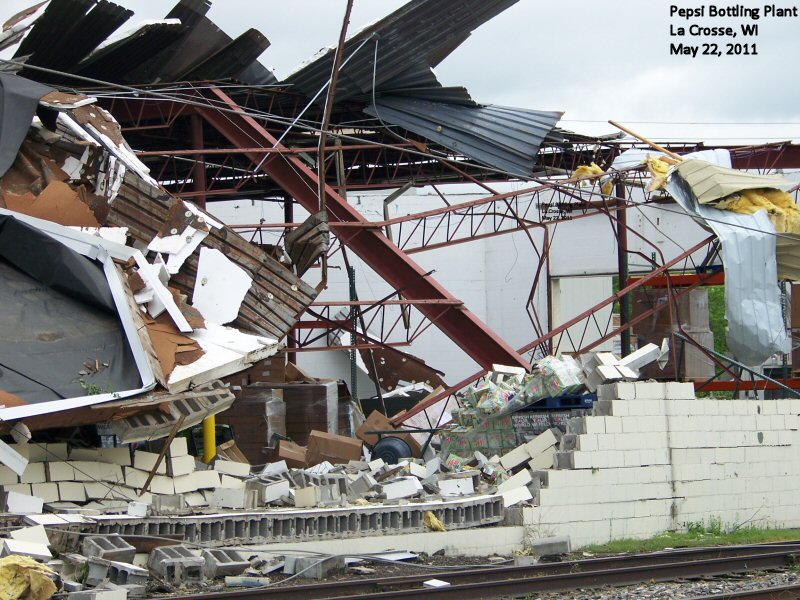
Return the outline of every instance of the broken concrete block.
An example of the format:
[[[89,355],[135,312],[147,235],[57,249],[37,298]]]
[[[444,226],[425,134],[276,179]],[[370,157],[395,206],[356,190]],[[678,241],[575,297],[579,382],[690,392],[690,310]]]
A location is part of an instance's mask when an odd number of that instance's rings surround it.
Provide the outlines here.
[[[275,475],[279,475],[288,471],[287,463],[284,459],[280,461],[266,464],[259,475],[261,477],[269,477]]]
[[[438,456],[426,462],[425,466],[426,468],[426,478],[439,472],[441,467],[441,460]]]
[[[410,474],[420,479],[425,479],[428,475],[426,467],[413,462],[411,462],[406,465]]]
[[[459,478],[457,479],[439,479],[437,486],[442,496],[459,496],[474,494],[474,487],[472,478]]]
[[[507,470],[511,470],[520,465],[528,461],[532,458],[525,445],[522,445],[507,453],[500,458],[500,464]]]
[[[47,545],[39,543],[13,539],[3,539],[2,549],[0,551],[0,557],[4,557],[12,555],[19,555],[28,556],[37,560],[45,561],[54,558]]]
[[[84,537],[82,545],[82,551],[85,556],[90,557],[95,557],[128,563],[132,563],[134,559],[136,552],[135,548],[118,535],[109,535],[105,536],[88,536]]]
[[[143,518],[147,517],[149,510],[151,505],[147,503],[132,501],[128,503],[127,515],[134,517]]]
[[[525,448],[532,459],[549,448],[556,445],[559,441],[552,429],[548,429],[534,438],[534,439],[526,443]]]
[[[390,482],[382,484],[380,488],[382,494],[389,500],[401,498],[407,498],[415,496],[423,491],[421,482],[415,477],[402,477]]]
[[[374,490],[378,484],[376,480],[368,473],[363,473],[349,484],[350,489],[352,494],[356,496],[362,496],[367,493]]]
[[[251,468],[249,464],[225,460],[217,460],[214,464],[214,470],[219,473],[241,477],[249,477]]]
[[[532,480],[531,472],[527,469],[523,469],[502,483],[497,487],[497,491],[502,494],[503,493],[520,487],[527,486]]]
[[[250,566],[250,562],[246,560],[237,552],[231,549],[221,548],[216,549],[203,549],[202,556],[205,561],[205,578],[212,579],[228,576],[242,575]]]
[[[183,494],[184,498],[188,507],[196,507],[207,506],[208,503],[202,493],[196,492],[191,492]]]
[[[146,586],[150,577],[147,570],[130,563],[119,561],[108,561],[107,579],[116,586],[127,586],[131,585],[138,586]],[[90,559],[90,562],[95,559]]]
[[[14,514],[38,514],[42,513],[44,503],[43,499],[33,496],[12,491],[5,491],[3,504],[6,512]]]
[[[533,471],[545,469],[550,469],[554,467],[555,456],[557,451],[555,446],[546,450],[528,462],[528,467]]]
[[[12,539],[34,543],[40,544],[46,546],[50,546],[50,541],[43,525],[36,525],[34,526],[21,528],[12,530],[9,534]]]
[[[643,367],[659,358],[661,354],[661,348],[653,343],[649,343],[644,346],[622,358],[617,364],[624,367],[627,367],[635,371],[639,371]]]
[[[524,487],[515,488],[500,494],[503,499],[503,503],[505,508],[516,505],[518,503],[534,499],[528,488],[523,486]]]
[[[245,587],[250,588],[259,587],[263,587],[269,584],[271,580],[267,577],[249,576],[226,576],[224,580],[226,587]]]
[[[277,482],[266,484],[262,484],[262,503],[267,504],[279,501],[283,498],[289,498],[290,485],[288,481],[283,480]]]

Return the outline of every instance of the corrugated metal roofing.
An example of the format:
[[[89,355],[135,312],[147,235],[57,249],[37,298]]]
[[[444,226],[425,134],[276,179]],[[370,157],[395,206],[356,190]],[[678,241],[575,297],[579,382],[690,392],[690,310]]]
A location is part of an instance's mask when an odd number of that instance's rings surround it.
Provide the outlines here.
[[[386,94],[397,96],[410,97],[437,102],[477,106],[465,87],[444,87],[437,79],[431,67],[426,64],[422,63],[394,77],[378,90],[377,96],[382,96]],[[371,104],[371,95],[367,94],[366,99]]]
[[[439,103],[416,99],[391,96],[383,96],[377,102],[377,110],[374,105],[365,109],[366,113],[429,139],[482,164],[519,176],[528,176],[532,172],[538,150],[542,142],[559,120],[563,113],[559,112],[529,110],[491,105],[478,107]]]
[[[781,175],[763,175],[755,173],[750,173],[723,167],[702,160],[692,159],[679,163],[675,168],[678,173],[689,186],[701,204],[706,204],[743,190],[765,188],[779,188],[793,184]]]
[[[368,42],[347,64],[340,73],[335,97],[340,101],[371,91],[373,87],[373,70],[374,44],[378,43],[377,66],[375,73],[375,88],[379,87],[408,70],[408,65],[423,63],[433,67],[468,37],[469,33],[519,0],[413,0],[390,15],[357,33],[346,42],[343,57],[348,58],[363,41],[377,34],[372,42]],[[331,49],[318,58],[291,74],[285,81],[309,97],[313,97],[329,78],[335,52]]]

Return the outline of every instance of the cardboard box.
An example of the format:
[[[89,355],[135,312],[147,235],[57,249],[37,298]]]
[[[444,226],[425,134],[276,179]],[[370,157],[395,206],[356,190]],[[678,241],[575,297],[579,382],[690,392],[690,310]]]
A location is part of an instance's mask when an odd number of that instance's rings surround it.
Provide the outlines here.
[[[325,461],[335,464],[347,463],[351,460],[360,460],[362,456],[362,440],[318,431],[311,431],[305,460],[310,467]]]
[[[291,467],[304,468],[307,466],[306,461],[306,457],[307,449],[304,447],[287,440],[280,440],[278,448],[278,454],[279,458],[285,460],[287,465]]]
[[[371,446],[377,443],[378,439],[378,434],[367,434],[368,431],[393,431],[396,429],[384,414],[376,410],[374,410],[356,431],[356,437]],[[408,443],[412,451],[412,456],[416,458],[421,458],[421,447],[410,433],[394,435]]]

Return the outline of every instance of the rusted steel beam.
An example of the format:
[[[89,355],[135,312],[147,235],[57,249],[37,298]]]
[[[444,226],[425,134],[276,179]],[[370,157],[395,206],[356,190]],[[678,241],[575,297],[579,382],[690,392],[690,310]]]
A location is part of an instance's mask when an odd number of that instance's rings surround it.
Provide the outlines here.
[[[457,300],[454,296],[379,231],[371,228],[335,231],[337,222],[361,222],[366,223],[366,219],[329,186],[325,184],[324,188],[331,227],[342,242],[358,254],[367,264],[396,289],[402,290],[404,297],[414,300],[421,299]],[[515,365],[530,368],[529,362],[464,306],[446,306],[443,315],[441,306],[418,305],[418,310],[434,321],[438,327],[478,364],[487,369],[493,364]],[[317,191],[318,177],[298,157],[258,153],[246,153],[252,162],[267,174],[309,212],[317,212],[319,205]],[[255,145],[281,147],[276,138],[250,116],[195,106],[195,110],[234,145],[245,148]],[[212,89],[209,93],[235,111],[241,111],[240,107],[220,89]]]

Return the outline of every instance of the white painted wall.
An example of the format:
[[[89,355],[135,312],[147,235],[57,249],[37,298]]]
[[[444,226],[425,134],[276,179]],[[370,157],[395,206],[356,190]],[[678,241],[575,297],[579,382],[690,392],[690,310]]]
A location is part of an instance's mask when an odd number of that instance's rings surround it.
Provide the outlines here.
[[[537,255],[525,233],[517,232],[415,254],[411,257],[426,270],[435,270],[434,277],[512,346],[517,348],[535,339],[536,335],[525,307],[538,261]],[[572,281],[565,278],[577,275],[605,275],[617,272],[616,241],[607,217],[591,217],[551,226],[551,275],[560,278],[560,301],[555,310],[558,323],[582,311],[610,295],[610,279],[606,277],[583,278]],[[453,384],[479,370],[479,366],[435,327],[430,327],[407,350],[446,374],[446,381]],[[641,229],[647,239],[654,240],[668,253],[679,251],[659,231],[676,238],[683,247],[698,237],[701,230],[687,217],[652,209],[658,213],[650,218],[655,225],[631,215],[632,224]],[[279,204],[241,200],[211,204],[213,214],[228,224],[283,222],[283,207]],[[300,354],[299,364],[317,376],[350,379],[348,357],[342,352],[315,352]],[[390,205],[390,217],[412,214],[444,206],[442,199],[433,190],[413,188]],[[378,300],[393,290],[351,251],[349,257],[356,270],[357,290],[361,299]],[[328,288],[320,296],[320,300],[343,300],[349,297],[347,276],[338,254],[331,262],[328,277]],[[349,194],[348,200],[369,220],[383,220],[383,200],[389,191]],[[473,185],[449,185],[440,188],[452,205],[486,197],[489,193]],[[537,310],[543,329],[547,328],[546,274],[544,270],[535,297]],[[359,379],[359,390],[372,394],[372,384],[365,376]],[[313,285],[319,281],[320,271],[313,269],[304,278]],[[531,234],[540,249],[543,237],[540,230],[532,229]],[[517,183],[500,186],[500,193],[521,188]],[[295,221],[302,221],[308,214],[296,206]],[[536,218],[538,211],[534,209],[528,218]],[[263,241],[276,243],[276,235]],[[638,243],[632,236],[631,247]]]
[[[719,522],[725,528],[747,525],[762,527],[800,527],[800,463],[795,459],[800,448],[799,418],[800,400],[759,400],[695,399],[692,383],[635,382],[601,387],[598,395],[609,402],[606,416],[587,416],[571,420],[567,428],[578,433],[577,450],[566,453],[574,468],[549,470],[547,486],[540,490],[538,506],[523,508],[524,523],[533,537],[570,535],[573,548],[623,538],[648,538],[669,530],[685,530],[689,524]]]

